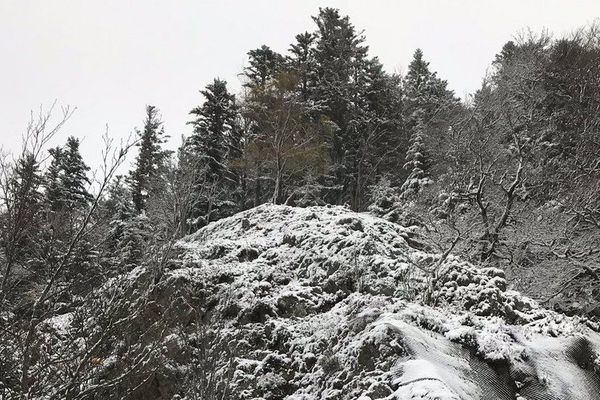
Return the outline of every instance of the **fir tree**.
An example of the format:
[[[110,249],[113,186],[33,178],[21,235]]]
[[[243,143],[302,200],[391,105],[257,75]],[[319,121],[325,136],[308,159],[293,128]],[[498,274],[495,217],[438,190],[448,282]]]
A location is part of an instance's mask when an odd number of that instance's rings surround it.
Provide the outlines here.
[[[188,227],[197,227],[202,226],[211,220],[231,214],[237,210],[237,205],[232,200],[231,192],[237,184],[238,177],[233,169],[232,161],[239,156],[241,149],[242,131],[239,122],[235,96],[229,93],[225,81],[215,79],[202,93],[205,99],[203,105],[193,109],[190,114],[196,115],[196,119],[190,122],[194,130],[191,136],[186,139],[179,152],[179,163],[180,175],[189,180],[192,204],[185,222]]]
[[[140,212],[145,209],[146,202],[152,189],[152,184],[160,170],[168,153],[161,149],[161,145],[166,141],[162,124],[158,116],[158,109],[150,105],[146,107],[146,117],[143,131],[137,131],[140,138],[139,147],[140,149],[135,162],[135,166],[129,176],[133,202],[137,211]]]
[[[310,97],[315,85],[315,76],[316,62],[314,52],[315,34],[307,32],[296,35],[296,42],[291,44],[289,62],[290,69],[298,76],[298,89],[301,95],[302,101],[306,102]]]
[[[425,127],[423,121],[423,111],[417,112],[417,124],[413,133],[410,139],[410,146],[406,155],[406,162],[403,168],[411,172],[401,188],[402,198],[409,198],[419,193],[422,188],[432,183],[428,173],[429,161],[423,139]]]
[[[414,54],[403,83],[404,89],[404,112],[405,118],[410,128],[414,127],[417,122],[417,116],[412,114],[418,110],[425,113],[421,116],[426,124],[429,123],[434,114],[441,108],[456,104],[456,99],[453,92],[447,89],[447,82],[437,77],[437,74],[429,70],[429,62],[425,61],[422,50],[418,48]]]
[[[235,96],[228,92],[225,81],[215,79],[211,84],[207,85],[206,89],[201,92],[205,99],[204,105],[191,110],[190,114],[195,115],[196,119],[188,123],[193,126],[193,133],[185,142],[184,149],[188,156],[199,166],[207,169],[209,180],[214,181],[226,177],[228,171],[225,163],[234,127],[236,122],[236,115]]]
[[[49,153],[52,159],[46,173],[45,180],[45,192],[46,200],[51,211],[56,212],[63,209],[65,205],[64,204],[65,195],[62,180],[62,175],[64,174],[63,165],[63,150],[60,146],[49,150]]]
[[[87,173],[90,169],[84,162],[79,150],[79,140],[74,137],[69,137],[65,147],[60,155],[60,164],[61,168],[60,183],[63,194],[62,204],[69,209],[79,209],[87,207],[92,199],[92,197],[87,188],[90,183]]]
[[[329,202],[338,203],[346,201],[354,202],[357,176],[359,167],[357,150],[362,140],[361,128],[353,121],[365,103],[360,94],[368,48],[364,43],[364,37],[357,32],[347,16],[341,16],[338,10],[330,8],[319,9],[319,14],[313,18],[317,26],[316,39],[314,52],[316,65],[315,87],[314,96],[325,106],[325,114],[336,128],[328,143],[331,165],[329,172],[324,178],[324,187],[328,188],[324,194]]]
[[[348,141],[348,123],[353,111],[354,102],[357,98],[356,83],[359,79],[368,47],[363,45],[365,38],[358,34],[347,16],[342,17],[338,10],[330,8],[320,9],[319,15],[313,18],[318,27],[315,49],[315,59],[317,66],[316,76],[318,89],[315,95],[326,104],[328,117],[338,126],[338,132],[334,138],[331,149],[333,162],[341,162],[345,149],[344,143]]]
[[[0,213],[0,242],[4,255],[4,275],[0,289],[4,290],[12,268],[19,262],[25,262],[37,257],[36,252],[39,247],[36,240],[40,232],[41,213],[43,196],[40,190],[43,180],[38,161],[32,153],[26,153],[17,160],[3,189],[2,206]]]
[[[118,264],[122,270],[128,271],[140,265],[144,255],[148,251],[147,247],[151,233],[151,225],[147,216],[143,214],[134,216],[132,219],[123,222],[122,231],[118,239],[117,246]]]
[[[276,75],[282,69],[285,60],[283,56],[269,48],[269,47],[263,44],[260,48],[252,50],[247,53],[249,58],[249,66],[245,67],[243,75],[249,80],[243,85],[251,89],[259,87],[264,87],[266,83]]]

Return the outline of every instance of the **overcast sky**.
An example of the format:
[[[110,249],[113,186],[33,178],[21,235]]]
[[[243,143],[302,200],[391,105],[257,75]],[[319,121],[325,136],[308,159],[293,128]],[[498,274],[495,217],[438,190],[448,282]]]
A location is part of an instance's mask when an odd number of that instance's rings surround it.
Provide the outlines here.
[[[146,103],[156,105],[161,111],[167,132],[172,136],[171,148],[178,145],[182,134],[189,135],[188,111],[201,102],[199,90],[215,77],[227,80],[233,92],[240,89],[239,74],[245,64],[247,51],[265,43],[281,53],[286,50],[297,33],[315,30],[310,15],[316,15],[319,7],[334,6],[349,16],[356,27],[365,31],[371,55],[377,55],[389,72],[404,72],[415,48],[420,47],[431,65],[460,97],[477,89],[493,57],[514,34],[527,27],[537,31],[546,28],[556,34],[568,33],[600,16],[600,0],[451,0],[426,1],[342,0],[338,1],[288,0],[186,1],[70,0],[35,1],[21,0],[0,0],[0,145],[6,149],[18,148],[30,111],[57,100],[58,104],[76,106],[77,111],[56,140],[61,144],[69,134],[82,138],[82,151],[89,164],[98,163],[100,140],[107,124],[112,137],[125,137],[141,124]]]

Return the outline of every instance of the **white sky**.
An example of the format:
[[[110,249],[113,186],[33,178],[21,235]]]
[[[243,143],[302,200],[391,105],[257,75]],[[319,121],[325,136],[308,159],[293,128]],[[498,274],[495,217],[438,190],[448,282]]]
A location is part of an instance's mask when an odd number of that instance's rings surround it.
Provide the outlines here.
[[[190,134],[188,111],[201,102],[200,90],[216,76],[227,80],[233,92],[240,89],[239,74],[244,66],[247,51],[265,43],[278,51],[285,51],[297,33],[315,30],[310,17],[318,12],[318,7],[333,6],[347,14],[358,29],[364,29],[372,55],[377,55],[389,72],[404,71],[416,47],[422,48],[433,69],[461,96],[477,89],[494,56],[515,33],[527,27],[537,31],[546,28],[556,34],[565,33],[590,22],[600,15],[600,0],[414,0],[410,1],[360,0],[321,1],[309,0],[223,0],[219,1],[183,0],[166,1],[88,0],[0,0],[0,145],[6,149],[17,149],[31,110],[58,100],[59,105],[70,105],[79,108],[57,138],[57,143],[63,143],[69,134],[82,138],[82,151],[88,163],[95,166],[99,160],[101,137],[107,123],[112,137],[126,137],[143,121],[145,104],[155,104],[161,111],[167,132],[172,137],[170,147],[177,147],[182,134]]]

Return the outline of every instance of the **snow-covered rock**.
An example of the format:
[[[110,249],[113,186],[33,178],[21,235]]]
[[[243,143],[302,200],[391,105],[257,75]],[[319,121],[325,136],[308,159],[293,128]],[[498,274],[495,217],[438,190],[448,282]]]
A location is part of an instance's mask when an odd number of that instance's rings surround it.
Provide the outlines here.
[[[339,207],[296,208],[284,206],[263,205],[211,224],[177,243],[178,255],[162,275],[139,322],[160,317],[167,321],[178,321],[165,333],[163,378],[151,382],[159,382],[161,398],[193,399],[182,389],[193,368],[215,370],[230,390],[225,398],[245,400],[374,399],[396,400],[415,399],[521,399],[600,400],[600,336],[590,323],[540,308],[535,302],[507,289],[502,270],[482,269],[451,256],[440,265],[434,280],[428,271],[440,258],[409,246],[410,231],[394,223]],[[50,320],[47,325],[66,332],[70,316]],[[209,367],[193,365],[197,353],[210,356]],[[133,282],[145,275],[138,270],[128,278]]]
[[[514,398],[519,392],[523,398],[599,399],[599,378],[593,364],[600,353],[599,336],[581,321],[540,308],[531,300],[507,289],[502,270],[483,269],[450,257],[440,267],[438,279],[433,283],[435,307],[422,303],[428,277],[426,270],[438,257],[410,247],[406,239],[411,232],[400,226],[369,215],[352,212],[342,207],[295,208],[283,206],[264,205],[209,225],[180,242],[182,266],[167,273],[165,280],[209,283],[213,304],[206,311],[215,319],[226,321],[222,332],[234,350],[236,369],[232,383],[241,399],[469,399]],[[247,367],[251,359],[257,364],[252,370]]]

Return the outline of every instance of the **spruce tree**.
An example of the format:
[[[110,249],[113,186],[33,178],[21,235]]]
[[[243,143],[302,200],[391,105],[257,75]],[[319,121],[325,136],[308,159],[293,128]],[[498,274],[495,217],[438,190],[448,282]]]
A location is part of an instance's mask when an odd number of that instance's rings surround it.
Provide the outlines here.
[[[156,179],[168,153],[160,147],[166,140],[162,123],[158,115],[158,110],[155,106],[149,105],[146,108],[146,116],[143,130],[137,132],[140,138],[139,147],[139,152],[136,159],[134,168],[130,173],[129,181],[130,181],[132,197],[137,213],[145,209],[146,203],[152,189],[152,183]]]
[[[205,103],[189,112],[197,118],[188,123],[193,126],[193,133],[185,142],[184,149],[198,167],[207,169],[208,179],[214,182],[227,176],[226,158],[229,147],[229,141],[236,122],[236,115],[235,96],[229,93],[225,81],[215,78],[212,83],[206,86],[206,89],[201,92],[205,99]]]
[[[51,157],[51,161],[47,170],[46,175],[44,180],[45,184],[45,192],[46,200],[51,211],[56,212],[62,210],[64,207],[65,194],[62,182],[62,175],[64,174],[63,165],[63,150],[60,146],[49,150],[49,153]]]
[[[301,95],[302,101],[307,102],[310,98],[315,85],[315,74],[316,62],[314,52],[315,34],[307,32],[296,35],[296,42],[292,44],[290,48],[289,67],[298,77],[298,89]]]
[[[403,83],[404,93],[404,113],[405,119],[411,128],[415,126],[417,122],[417,116],[412,114],[417,110],[424,112],[422,117],[427,125],[433,116],[442,108],[450,106],[457,102],[453,92],[447,88],[447,82],[437,77],[437,73],[430,71],[429,62],[425,61],[422,50],[418,48],[414,54]]]
[[[363,44],[365,39],[357,32],[347,16],[342,17],[337,9],[325,8],[320,10],[319,15],[313,18],[318,27],[315,49],[315,60],[317,65],[316,78],[317,89],[316,96],[325,103],[327,114],[331,121],[337,125],[338,131],[334,137],[331,148],[332,162],[337,163],[341,162],[346,149],[344,145],[349,139],[348,123],[352,115],[354,102],[357,98],[357,88],[355,84],[360,78],[364,60],[369,48]]]
[[[338,203],[348,201],[353,205],[356,192],[356,181],[359,170],[357,149],[362,139],[360,127],[353,121],[364,103],[360,94],[368,48],[364,43],[364,38],[350,22],[348,16],[341,16],[338,10],[331,8],[322,8],[313,19],[317,26],[316,39],[314,52],[316,65],[315,88],[314,95],[325,108],[325,115],[332,123],[335,129],[328,143],[331,163],[329,172],[323,179],[325,187],[329,188],[324,195],[328,202]]]
[[[247,78],[247,82],[243,84],[246,87],[252,89],[259,87],[264,87],[266,83],[276,75],[283,68],[285,60],[283,56],[269,48],[268,46],[262,45],[261,47],[250,51],[247,54],[249,58],[249,66],[245,67],[243,75]]]
[[[423,112],[419,111],[415,113],[417,117],[417,123],[413,133],[410,139],[410,146],[406,155],[406,162],[403,168],[411,172],[401,188],[401,196],[404,198],[410,198],[416,195],[426,186],[432,183],[428,172],[429,164],[429,160],[423,138],[425,131],[425,126],[423,120]]]
[[[232,199],[231,193],[237,184],[238,177],[233,169],[232,162],[241,152],[241,126],[239,125],[237,108],[234,95],[229,93],[225,81],[216,79],[201,92],[205,99],[204,103],[189,113],[197,117],[189,123],[193,128],[193,134],[185,140],[179,152],[179,163],[180,175],[191,182],[191,209],[189,213],[189,221],[184,221],[189,228],[202,226],[212,219],[230,215],[238,209],[237,204]]]
[[[90,181],[86,174],[90,168],[85,164],[79,151],[79,140],[73,137],[69,137],[64,147],[56,147],[49,151],[52,159],[44,178],[45,200],[47,211],[47,222],[55,231],[55,240],[68,240],[67,236],[75,227],[75,223],[80,216],[82,211],[86,209],[93,198],[88,189]]]
[[[88,191],[88,187],[91,183],[87,175],[89,168],[85,163],[79,151],[79,140],[73,137],[69,137],[64,147],[59,147],[49,150],[52,159],[44,180],[46,209],[44,229],[51,232],[40,237],[39,243],[40,249],[39,253],[43,255],[40,265],[52,268],[52,264],[56,262],[62,255],[65,245],[72,241],[83,215],[87,212],[93,197]],[[83,235],[79,239],[67,262],[66,277],[73,285],[73,291],[87,290],[90,283],[89,279],[99,272],[95,267],[96,255],[89,236]]]
[[[4,275],[0,289],[5,290],[12,269],[17,264],[37,257],[37,251],[39,247],[36,240],[40,233],[40,226],[43,195],[40,190],[42,182],[39,163],[33,154],[27,152],[16,161],[14,167],[6,171],[10,173],[3,191],[2,204],[0,211],[0,242],[4,255]]]
[[[87,172],[91,169],[85,163],[79,151],[79,140],[73,136],[69,137],[60,157],[61,161],[62,173],[60,178],[61,188],[64,192],[63,199],[65,207],[69,209],[81,209],[88,206],[93,197],[89,192],[87,188],[91,182],[87,176]]]

